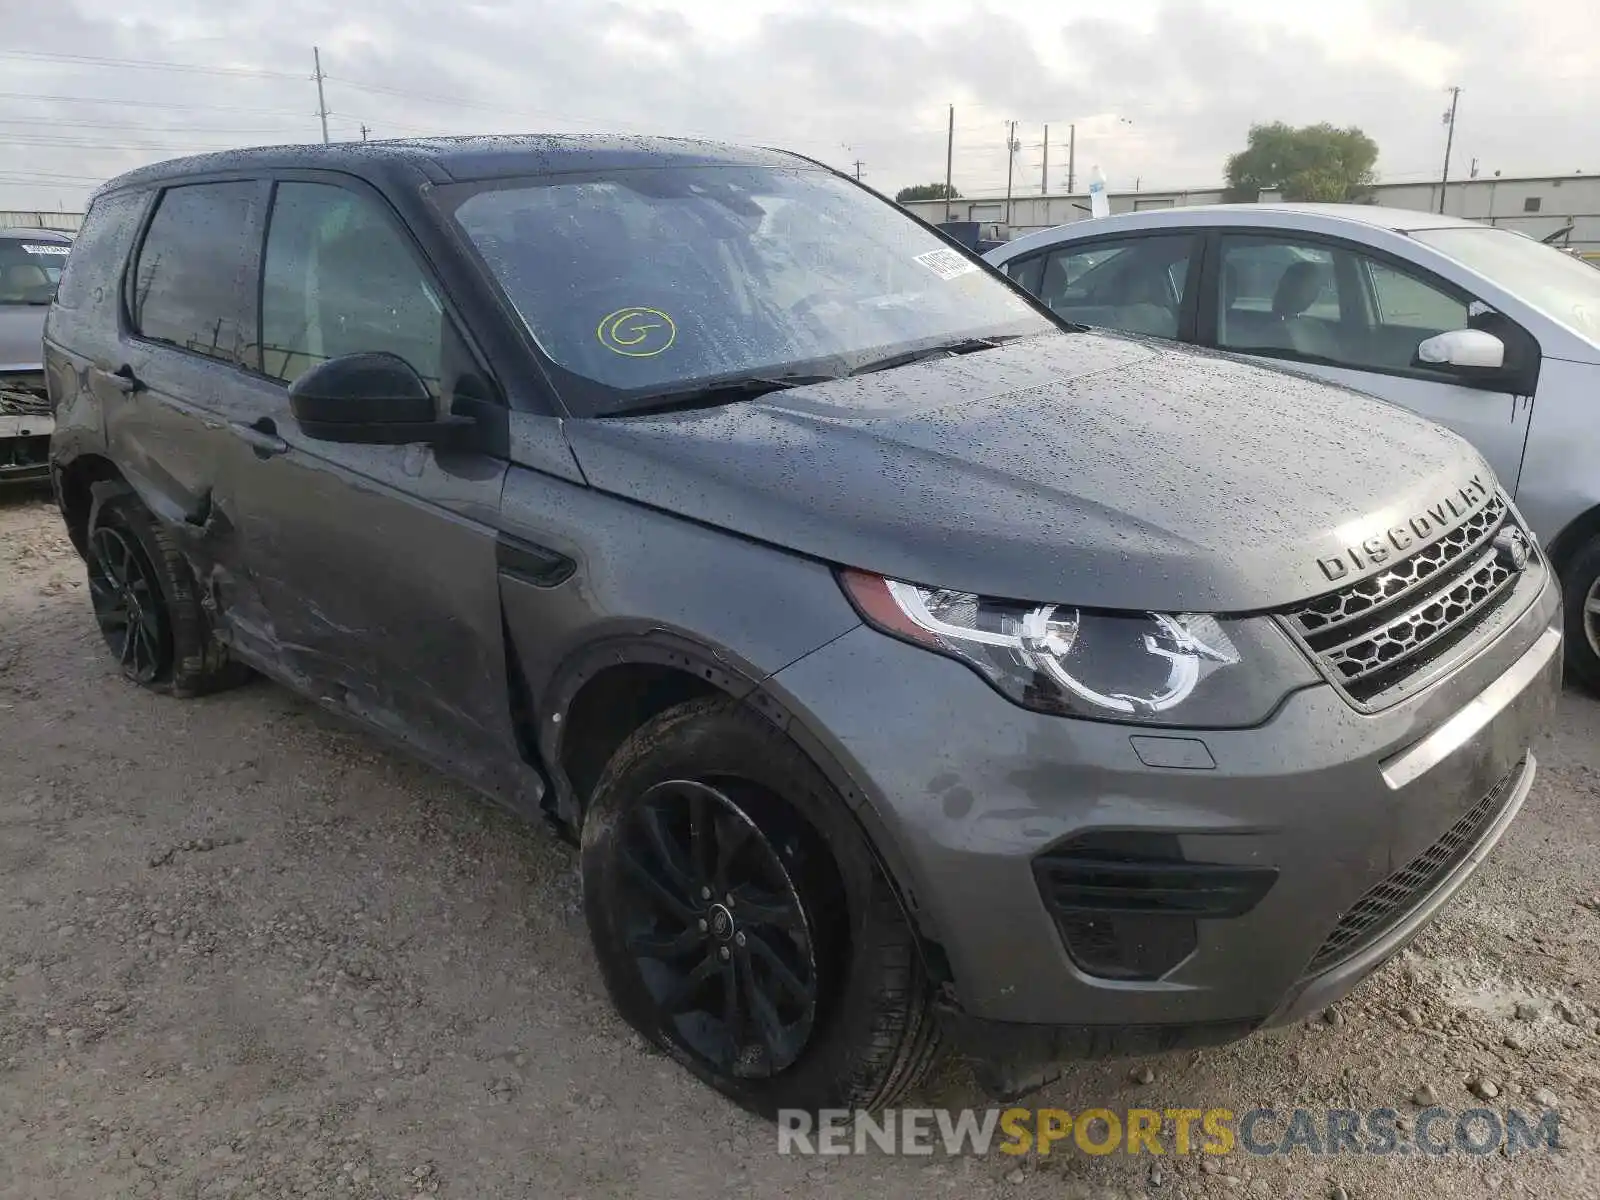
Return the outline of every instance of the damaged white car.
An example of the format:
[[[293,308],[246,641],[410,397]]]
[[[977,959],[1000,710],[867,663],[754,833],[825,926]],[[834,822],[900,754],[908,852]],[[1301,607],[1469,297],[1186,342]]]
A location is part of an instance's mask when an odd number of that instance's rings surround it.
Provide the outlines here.
[[[43,323],[72,243],[69,234],[39,229],[0,229],[0,483],[47,478],[49,438],[55,427],[46,391],[42,360]]]

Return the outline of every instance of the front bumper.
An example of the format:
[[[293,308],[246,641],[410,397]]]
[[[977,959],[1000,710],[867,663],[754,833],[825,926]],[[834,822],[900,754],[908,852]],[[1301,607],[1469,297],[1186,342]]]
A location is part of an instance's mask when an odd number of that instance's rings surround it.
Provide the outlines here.
[[[49,443],[55,428],[54,418],[47,413],[9,413],[0,404],[0,483],[15,482],[47,478],[49,473]]]
[[[781,672],[767,686],[858,781],[866,816],[926,936],[943,952],[957,1037],[992,1058],[1003,1044],[1023,1045],[1036,1057],[1131,1052],[1230,1040],[1263,1025],[1293,1020],[1336,999],[1418,933],[1483,860],[1525,798],[1535,770],[1530,744],[1552,710],[1562,680],[1557,588],[1547,572],[1521,613],[1451,675],[1409,700],[1374,715],[1359,714],[1328,685],[1295,692],[1264,727],[1247,730],[1156,730],[1043,716],[1008,704],[963,665],[860,627]],[[1195,949],[1156,979],[1107,978],[1084,970],[1068,950],[1031,869],[1040,852],[1091,831],[1170,835],[1189,861],[1277,871],[1269,891],[1242,915],[1198,922]],[[1495,807],[1456,856],[1373,935],[1315,971],[1308,969],[1347,915],[1371,892],[1425,856],[1493,790]],[[1188,742],[1167,756],[1149,754],[1150,736]]]

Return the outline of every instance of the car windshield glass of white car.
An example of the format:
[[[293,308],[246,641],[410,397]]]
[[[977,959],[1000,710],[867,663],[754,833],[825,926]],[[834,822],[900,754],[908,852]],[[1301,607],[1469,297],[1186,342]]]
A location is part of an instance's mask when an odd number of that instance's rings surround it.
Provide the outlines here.
[[[911,217],[860,187],[823,170],[744,166],[624,169],[601,175],[568,174],[464,186],[450,195],[456,220],[548,359],[558,368],[563,399],[586,416],[625,412],[654,398],[724,381],[836,376],[924,349],[1058,329],[1022,296]]]
[[[0,237],[0,304],[33,305],[48,305],[54,295],[69,248],[67,244],[44,240],[33,241]]]
[[[1514,232],[1484,227],[1459,227],[1416,231],[1416,239],[1454,258],[1549,317],[1567,325],[1591,340],[1600,341],[1600,270],[1551,247]]]

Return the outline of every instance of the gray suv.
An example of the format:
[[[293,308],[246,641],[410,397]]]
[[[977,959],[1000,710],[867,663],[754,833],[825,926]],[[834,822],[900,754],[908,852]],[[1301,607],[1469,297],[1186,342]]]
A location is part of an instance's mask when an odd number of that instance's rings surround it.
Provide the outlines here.
[[[115,179],[96,194],[46,326],[47,378],[58,421],[51,476],[107,644],[129,680],[186,697],[261,673],[356,719],[527,817],[547,818],[578,842],[589,931],[612,998],[629,1021],[707,1081],[756,1111],[887,1104],[915,1082],[947,1041],[976,1058],[996,1094],[1020,1095],[1066,1059],[1223,1042],[1325,1007],[1411,939],[1482,861],[1524,802],[1562,668],[1556,587],[1514,507],[1474,449],[1431,423],[1328,385],[1193,351],[1074,329],[956,244],[840,174],[794,155],[667,140],[491,138],[246,151],[158,165]]]

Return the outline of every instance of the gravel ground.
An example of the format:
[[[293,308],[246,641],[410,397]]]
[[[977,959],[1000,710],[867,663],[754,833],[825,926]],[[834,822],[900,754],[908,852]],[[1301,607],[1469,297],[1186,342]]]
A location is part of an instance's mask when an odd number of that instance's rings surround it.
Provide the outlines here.
[[[81,569],[46,498],[13,492],[0,503],[0,1197],[428,1196],[471,1197],[751,1196],[1280,1197],[1600,1196],[1594,1113],[1600,1105],[1600,884],[1592,871],[1600,845],[1600,706],[1571,691],[1537,749],[1544,767],[1523,815],[1477,879],[1424,938],[1323,1019],[1220,1050],[1081,1067],[1029,1103],[1063,1108],[1394,1107],[1410,1120],[1429,1088],[1441,1105],[1496,1108],[1557,1106],[1565,1150],[1426,1157],[1085,1156],[916,1158],[779,1156],[774,1130],[737,1111],[642,1044],[610,1011],[590,956],[570,849],[483,806],[468,792],[265,682],[195,703],[143,694],[117,677],[90,618]],[[963,1066],[948,1064],[914,1104],[983,1104]]]

